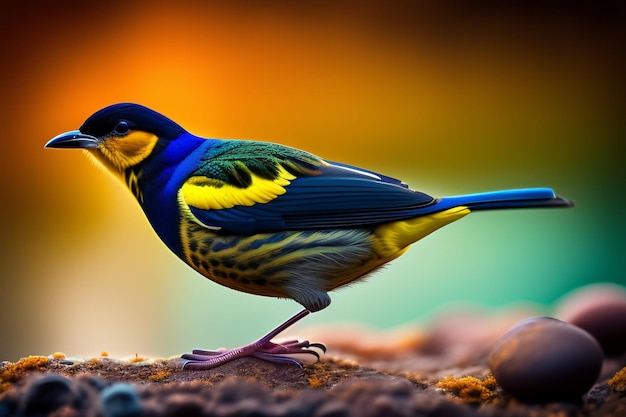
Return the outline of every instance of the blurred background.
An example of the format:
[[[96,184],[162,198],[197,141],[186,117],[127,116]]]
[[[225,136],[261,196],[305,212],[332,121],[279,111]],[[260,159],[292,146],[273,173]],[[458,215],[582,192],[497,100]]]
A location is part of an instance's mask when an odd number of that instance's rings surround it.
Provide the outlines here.
[[[112,177],[94,166],[78,151],[43,150],[44,143],[56,134],[79,127],[92,112],[115,102],[134,101],[160,111],[199,136],[268,140],[304,149],[328,159],[352,164],[404,179],[411,187],[434,195],[449,195],[507,188],[548,186],[577,203],[575,209],[492,212],[472,215],[431,235],[366,282],[332,293],[332,306],[306,319],[302,326],[356,323],[386,330],[408,323],[425,323],[456,304],[492,309],[525,304],[547,309],[566,292],[585,283],[626,281],[624,199],[624,8],[623,2],[479,2],[418,0],[389,2],[365,1],[278,2],[106,1],[4,2],[0,19],[3,99],[0,103],[2,158],[1,171],[0,361],[61,351],[71,356],[98,356],[103,350],[118,358],[139,354],[164,357],[179,354],[195,347],[235,346],[252,340],[300,309],[297,303],[242,294],[205,280],[171,254],[157,238],[130,193]]]

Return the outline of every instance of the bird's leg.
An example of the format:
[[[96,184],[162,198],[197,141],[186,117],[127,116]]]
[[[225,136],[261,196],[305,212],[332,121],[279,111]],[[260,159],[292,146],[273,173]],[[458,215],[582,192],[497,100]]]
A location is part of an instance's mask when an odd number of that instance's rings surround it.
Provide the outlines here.
[[[309,314],[310,310],[304,309],[256,341],[242,347],[226,350],[215,351],[196,349],[190,354],[185,354],[181,357],[187,360],[182,367],[186,369],[211,369],[234,359],[247,356],[251,356],[271,362],[295,364],[302,367],[304,363],[313,363],[319,360],[320,353],[324,353],[326,349],[324,345],[307,341],[290,340],[280,343],[274,343],[270,340]]]

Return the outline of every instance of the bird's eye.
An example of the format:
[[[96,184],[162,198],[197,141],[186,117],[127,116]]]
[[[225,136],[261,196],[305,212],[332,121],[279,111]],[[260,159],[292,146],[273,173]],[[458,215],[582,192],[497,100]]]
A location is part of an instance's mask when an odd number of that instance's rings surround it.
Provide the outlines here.
[[[126,135],[129,131],[130,129],[127,122],[125,121],[120,121],[115,127],[113,132],[117,135],[121,136]]]

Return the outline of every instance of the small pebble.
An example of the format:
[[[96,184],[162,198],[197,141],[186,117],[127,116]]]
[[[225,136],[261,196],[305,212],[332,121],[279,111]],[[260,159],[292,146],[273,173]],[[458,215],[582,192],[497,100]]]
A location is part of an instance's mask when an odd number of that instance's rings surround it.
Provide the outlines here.
[[[4,403],[1,399],[0,402],[0,417],[8,417],[12,415],[13,414],[9,404],[8,403]]]
[[[618,356],[626,352],[626,288],[613,284],[593,284],[574,291],[563,298],[557,311],[558,317],[587,331],[597,339],[607,356]]]
[[[169,396],[168,396],[163,407],[163,415],[171,417],[202,417],[204,414],[204,403],[203,398],[197,395],[189,394],[174,394]]]
[[[497,381],[506,393],[526,402],[540,402],[563,401],[579,402],[581,398],[594,384],[600,372],[604,356],[602,349],[598,343],[590,334],[576,326],[548,317],[534,317],[517,323],[497,341],[489,356],[489,365]]]
[[[105,417],[133,417],[142,415],[142,407],[140,399],[135,386],[125,383],[116,383],[104,389],[103,389],[100,395],[100,412]]]
[[[20,406],[21,415],[46,415],[66,405],[70,405],[74,399],[71,386],[71,380],[62,376],[54,374],[44,376],[33,381],[29,386]]]

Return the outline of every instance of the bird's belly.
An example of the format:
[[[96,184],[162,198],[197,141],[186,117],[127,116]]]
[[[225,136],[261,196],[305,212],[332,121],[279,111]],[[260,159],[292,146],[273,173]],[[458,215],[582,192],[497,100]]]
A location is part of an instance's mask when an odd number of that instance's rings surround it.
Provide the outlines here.
[[[379,257],[372,248],[372,235],[370,230],[360,229],[305,231],[291,231],[257,234],[251,236],[226,234],[206,229],[192,220],[183,220],[181,227],[181,236],[185,261],[201,274],[222,285],[241,291],[259,295],[298,299],[299,294],[315,290],[328,291],[352,282],[369,273],[388,261]]]

